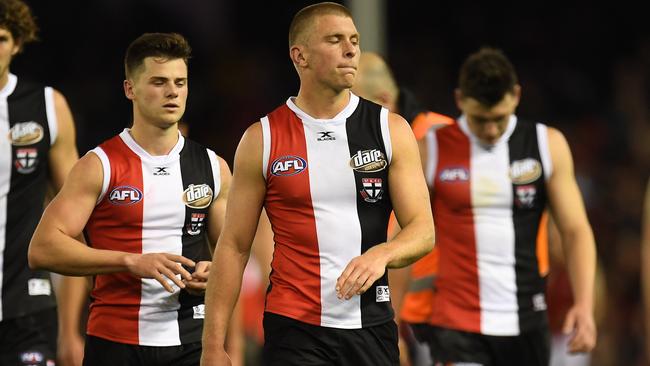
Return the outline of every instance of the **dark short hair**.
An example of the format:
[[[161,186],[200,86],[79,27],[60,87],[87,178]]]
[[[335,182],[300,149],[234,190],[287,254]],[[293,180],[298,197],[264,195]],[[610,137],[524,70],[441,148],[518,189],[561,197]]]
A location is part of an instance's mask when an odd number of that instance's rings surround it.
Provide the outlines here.
[[[187,65],[191,52],[191,47],[185,38],[181,35],[177,33],[145,33],[133,41],[127,49],[124,62],[125,66],[125,74],[127,78],[133,76],[143,64],[145,58],[152,57],[170,59],[183,59]]]
[[[0,27],[6,28],[11,33],[13,38],[21,47],[30,42],[37,40],[37,34],[38,28],[32,15],[30,8],[22,0],[0,0]]]
[[[307,6],[296,13],[289,27],[289,45],[290,47],[299,42],[299,39],[308,28],[313,19],[318,16],[327,15],[337,15],[352,18],[350,11],[344,6],[340,4],[332,2],[323,2]]]
[[[512,64],[501,50],[487,47],[483,47],[478,51],[472,54],[466,59],[461,68],[459,78],[459,87],[464,97],[470,97],[475,99],[483,105],[490,107],[496,104],[502,100],[506,93],[514,91],[514,87],[518,82],[518,78],[515,70]]]

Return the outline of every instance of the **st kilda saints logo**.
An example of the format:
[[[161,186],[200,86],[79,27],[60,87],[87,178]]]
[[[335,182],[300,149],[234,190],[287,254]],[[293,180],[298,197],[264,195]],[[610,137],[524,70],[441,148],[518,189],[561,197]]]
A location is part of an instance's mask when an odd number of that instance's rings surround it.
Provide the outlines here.
[[[9,134],[9,138],[13,146],[24,146],[31,145],[35,144],[43,139],[44,135],[44,130],[42,126],[36,122],[32,121],[28,122],[17,123],[10,129]]]
[[[201,233],[201,230],[204,225],[204,220],[207,214],[203,213],[192,213],[190,219],[190,221],[186,226],[187,233],[190,235],[197,235]]]
[[[27,174],[31,173],[37,169],[38,163],[38,150],[35,148],[17,148],[15,152],[16,158],[15,156],[14,164],[17,171],[22,174]]]
[[[183,193],[183,201],[185,205],[191,208],[198,209],[202,209],[207,207],[212,203],[213,192],[209,185],[205,184],[193,185],[195,184],[190,184],[187,189]]]
[[[382,170],[386,168],[387,162],[382,152],[377,149],[370,150],[359,151],[351,158],[349,163],[353,170],[363,173],[368,173],[377,172]]]
[[[375,203],[379,201],[383,197],[382,178],[362,178],[362,182],[363,188],[360,193],[364,201],[371,203]]]

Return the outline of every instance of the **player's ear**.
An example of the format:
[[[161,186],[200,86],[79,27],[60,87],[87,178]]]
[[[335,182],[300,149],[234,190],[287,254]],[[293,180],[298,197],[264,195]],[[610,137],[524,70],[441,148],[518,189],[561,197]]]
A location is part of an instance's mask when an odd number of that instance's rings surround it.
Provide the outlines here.
[[[296,67],[304,68],[308,65],[304,47],[300,45],[295,45],[291,47],[290,52],[290,57],[292,61]]]
[[[125,95],[129,100],[135,100],[134,84],[132,80],[131,79],[127,79],[125,80],[124,80],[123,84]]]

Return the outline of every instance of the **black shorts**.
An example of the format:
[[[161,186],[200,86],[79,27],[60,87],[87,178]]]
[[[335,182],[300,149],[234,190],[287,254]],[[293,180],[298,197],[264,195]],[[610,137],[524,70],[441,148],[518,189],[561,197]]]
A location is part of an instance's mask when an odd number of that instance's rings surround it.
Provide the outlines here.
[[[88,366],[188,366],[199,365],[201,353],[201,342],[192,343],[176,346],[162,346],[164,347],[134,345],[115,342],[89,335],[86,335],[83,365]]]
[[[447,329],[439,327],[430,327],[429,336],[429,342],[431,349],[431,354],[434,364],[439,363],[446,365],[453,365],[457,363],[466,363],[478,366],[548,366],[550,359],[550,337],[548,329],[544,327],[516,336],[492,336]]]
[[[57,327],[57,313],[55,308],[51,308],[22,317],[4,320],[0,324],[0,365],[20,365],[51,366],[55,365],[56,351]]]
[[[265,342],[263,350],[262,364],[268,366],[312,366],[321,365],[360,366],[369,365],[378,366],[399,365],[398,337],[396,322],[390,321],[376,326],[358,329],[343,329],[323,327],[304,323],[290,318],[271,313],[265,312],[263,321],[265,338]]]

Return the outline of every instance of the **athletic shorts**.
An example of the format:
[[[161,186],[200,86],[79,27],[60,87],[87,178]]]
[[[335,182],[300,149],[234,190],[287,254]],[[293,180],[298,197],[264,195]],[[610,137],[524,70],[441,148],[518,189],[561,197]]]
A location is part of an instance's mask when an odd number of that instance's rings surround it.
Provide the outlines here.
[[[263,349],[262,364],[266,366],[318,366],[322,365],[359,366],[369,365],[378,366],[399,366],[398,338],[397,327],[393,320],[376,326],[358,329],[343,329],[324,327],[304,323],[294,319],[271,313],[265,312],[263,322],[264,327],[265,343]]]
[[[544,327],[516,336],[490,336],[436,327],[430,327],[430,340],[431,354],[434,364],[473,366],[548,366],[550,358],[550,340],[548,328]]]
[[[50,308],[25,316],[4,320],[0,322],[0,365],[37,366],[54,366],[56,357],[57,322],[57,313],[55,308]]]
[[[87,335],[85,345],[83,365],[88,366],[188,366],[199,365],[201,354],[201,342],[192,343],[176,346],[162,346],[164,347],[134,345],[115,342],[89,335]]]

